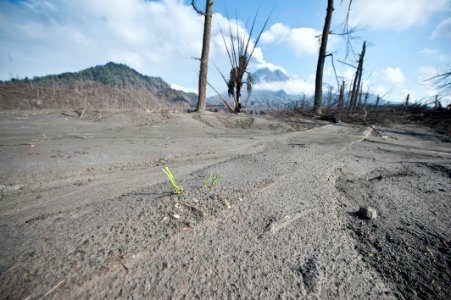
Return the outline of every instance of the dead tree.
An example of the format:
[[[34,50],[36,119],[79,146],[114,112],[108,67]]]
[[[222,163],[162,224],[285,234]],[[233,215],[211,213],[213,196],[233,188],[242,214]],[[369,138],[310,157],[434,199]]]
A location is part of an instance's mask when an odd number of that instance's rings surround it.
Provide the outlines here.
[[[369,88],[368,88],[365,94],[364,105],[366,108],[368,104],[369,94]]]
[[[362,105],[363,90],[363,86],[361,86],[360,89],[358,96],[358,102],[357,107],[361,107]]]
[[[322,106],[322,98],[323,72],[326,56],[328,37],[329,36],[332,17],[333,11],[334,11],[333,0],[328,0],[327,15],[326,13],[325,23],[321,37],[321,41],[317,65],[315,81],[315,97],[313,111],[317,115],[321,114]]]
[[[236,26],[236,34],[232,29],[232,25],[229,20],[229,32],[228,36],[231,43],[227,43],[224,33],[220,26],[220,30],[229,59],[231,68],[228,78],[218,69],[228,88],[228,96],[233,99],[234,103],[233,107],[219,95],[230,112],[239,113],[243,108],[241,100],[243,86],[246,85],[247,95],[247,101],[252,91],[253,83],[253,76],[248,70],[248,66],[251,59],[263,32],[265,29],[269,20],[269,16],[265,21],[254,42],[252,42],[252,37],[255,27],[258,14],[258,10],[249,29],[249,34],[239,32],[239,25],[237,21]]]
[[[326,112],[326,114],[329,114],[332,102],[332,91],[333,89],[331,85],[329,88],[327,99]]]
[[[344,96],[345,85],[345,81],[343,80],[341,85],[340,86],[339,94],[338,105],[338,112],[341,112],[343,108],[344,104],[344,100],[345,94]]]
[[[198,101],[196,109],[197,112],[204,112],[206,105],[206,91],[208,71],[209,50],[210,46],[211,25],[213,9],[213,0],[206,0],[206,4],[205,11],[200,10],[197,6],[195,0],[192,0],[192,5],[195,11],[199,14],[204,16],[204,24],[203,39],[202,52],[200,62],[199,82],[198,93]]]
[[[438,93],[435,97],[434,106],[435,109],[437,109],[441,107],[441,104],[439,100],[439,96]]]
[[[376,111],[378,108],[379,103],[380,99],[380,97],[378,93],[376,100],[375,109]]]
[[[356,107],[360,89],[363,70],[363,63],[366,50],[366,40],[363,44],[362,51],[359,58],[357,70],[354,79],[353,86],[351,94],[350,107],[350,111],[352,114],[352,112]]]
[[[425,80],[425,82],[432,82],[433,85],[440,91],[446,92],[447,93],[451,92],[451,69],[447,70],[449,71],[434,76],[430,78]]]
[[[410,94],[407,94],[405,102],[405,103],[406,108],[409,104]]]

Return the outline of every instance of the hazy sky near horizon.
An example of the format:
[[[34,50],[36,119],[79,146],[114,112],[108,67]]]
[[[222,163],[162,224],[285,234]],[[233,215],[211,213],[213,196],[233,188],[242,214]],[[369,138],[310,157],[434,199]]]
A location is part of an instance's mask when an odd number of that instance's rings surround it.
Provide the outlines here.
[[[0,80],[7,80],[13,77],[21,78],[76,71],[111,61],[124,63],[146,75],[159,76],[175,87],[190,91],[196,91],[199,62],[193,58],[200,57],[202,40],[203,20],[191,7],[191,0],[9,0],[0,0]],[[363,41],[367,41],[367,51],[364,67],[364,88],[375,94],[386,95],[387,100],[402,101],[409,92],[412,99],[428,101],[438,92],[424,80],[451,68],[451,0],[353,0],[349,23],[357,28],[353,47],[360,52]],[[261,28],[267,16],[271,14],[268,25],[255,52],[250,71],[263,67],[283,70],[291,79],[285,82],[264,84],[255,87],[276,90],[282,89],[291,94],[313,94],[319,43],[317,38],[323,27],[327,4],[327,0],[215,0],[210,58],[209,81],[220,91],[227,89],[214,65],[227,75],[229,71],[228,60],[219,28],[227,30],[229,19],[244,31],[260,6],[256,28]],[[355,71],[352,67],[337,61],[345,59],[346,44],[340,36],[330,36],[328,51],[334,55],[336,68],[339,76],[350,82]],[[348,0],[336,0],[331,31],[339,33],[346,14]],[[330,59],[328,59],[325,68],[325,82],[335,87],[336,83]],[[356,65],[356,56],[350,55],[345,62]],[[197,0],[198,6],[203,7],[206,0]],[[450,103],[449,95],[443,102]]]

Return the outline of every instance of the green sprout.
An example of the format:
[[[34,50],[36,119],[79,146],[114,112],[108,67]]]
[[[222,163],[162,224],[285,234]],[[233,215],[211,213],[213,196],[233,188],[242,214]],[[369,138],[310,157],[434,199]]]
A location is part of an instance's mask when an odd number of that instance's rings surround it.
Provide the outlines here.
[[[205,187],[211,187],[209,188],[216,186],[219,182],[221,180],[221,176],[219,176],[219,174],[215,173],[217,174],[210,173],[210,174],[206,180],[205,183]]]
[[[181,194],[183,190],[182,189],[180,186],[178,186],[176,181],[172,173],[169,168],[170,167],[166,167],[161,170],[168,176],[168,177],[172,184],[176,194]]]

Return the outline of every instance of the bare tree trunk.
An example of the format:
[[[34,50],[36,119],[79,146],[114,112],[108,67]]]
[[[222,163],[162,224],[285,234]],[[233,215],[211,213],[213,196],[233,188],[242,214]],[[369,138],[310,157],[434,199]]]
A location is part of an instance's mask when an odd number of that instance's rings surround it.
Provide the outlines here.
[[[362,76],[363,70],[363,63],[366,50],[366,40],[363,44],[362,51],[359,58],[358,65],[356,73],[354,80],[353,87],[351,95],[350,112],[352,112],[355,108],[356,107],[359,94]]]
[[[361,107],[362,105],[363,89],[363,85],[362,87],[361,85],[359,94],[358,99],[358,105],[356,106]]]
[[[325,23],[322,34],[317,66],[315,81],[315,98],[313,110],[314,114],[321,114],[322,106],[322,93],[323,75],[323,71],[326,57],[327,45],[331,22],[334,9],[333,4],[333,0],[328,0],[327,15],[326,13]]]
[[[338,106],[338,112],[341,112],[343,108],[344,104],[344,95],[345,85],[345,81],[343,81],[340,87],[339,93]]]
[[[410,94],[407,94],[405,104],[406,108],[409,104]]]
[[[439,108],[440,104],[439,100],[438,99],[439,95],[437,94],[435,97],[434,107],[435,109]]]
[[[211,25],[213,9],[213,0],[206,0],[206,4],[205,11],[199,10],[196,5],[195,0],[192,0],[192,5],[196,12],[205,17],[204,24],[203,41],[202,52],[200,62],[199,82],[198,93],[198,101],[196,109],[197,112],[204,112],[206,105],[206,90],[208,73],[208,69],[209,51],[210,45]]]
[[[239,113],[240,112],[242,107],[241,102],[241,96],[242,82],[239,80],[238,80],[236,88],[236,92],[235,101],[234,109],[235,113]],[[238,77],[241,78],[243,77]]]
[[[306,96],[304,93],[303,95],[300,102],[301,102],[300,105],[300,110],[303,111],[304,111],[305,108]]]
[[[351,83],[349,86],[349,90],[347,96],[347,106],[348,110],[352,110],[351,109],[352,102],[351,104],[352,94],[353,86]]]
[[[332,98],[332,87],[329,87],[328,96],[327,101],[326,114],[329,114],[331,106]]]
[[[375,106],[376,111],[378,108],[378,104],[379,106],[380,97],[378,93]]]
[[[366,92],[364,101],[364,105],[366,108],[368,104],[369,94],[369,87]]]

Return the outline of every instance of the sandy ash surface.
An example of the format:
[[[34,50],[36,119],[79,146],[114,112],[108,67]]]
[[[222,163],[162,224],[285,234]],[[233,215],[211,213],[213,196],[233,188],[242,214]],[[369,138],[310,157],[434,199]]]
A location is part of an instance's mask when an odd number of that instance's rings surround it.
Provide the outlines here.
[[[138,112],[90,112],[83,121],[71,112],[22,112],[1,112],[0,125],[0,299],[38,299],[43,296],[54,299],[195,298],[318,298],[322,299],[353,298],[422,298],[449,299],[451,295],[450,225],[451,151],[449,139],[424,128],[403,125],[379,128],[383,136],[372,135],[369,129],[343,124],[334,125],[306,120],[282,120],[268,117],[232,116],[223,113],[191,114],[169,114]],[[161,169],[168,165],[185,191],[175,196]],[[360,220],[355,213],[362,204],[377,208],[378,218],[374,220]],[[203,182],[211,172],[221,174],[221,182],[215,187],[206,187]]]

